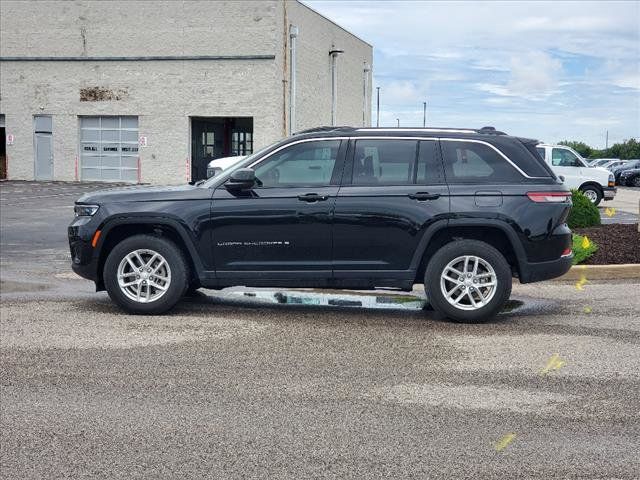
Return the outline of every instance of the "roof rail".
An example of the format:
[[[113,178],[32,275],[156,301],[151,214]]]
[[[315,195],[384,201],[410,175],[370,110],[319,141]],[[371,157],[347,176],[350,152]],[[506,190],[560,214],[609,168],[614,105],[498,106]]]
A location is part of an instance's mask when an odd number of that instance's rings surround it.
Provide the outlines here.
[[[356,128],[349,126],[318,126],[320,127],[315,127],[299,131],[293,133],[293,135],[299,135],[303,134],[323,132],[340,131],[354,131]]]
[[[505,132],[499,131],[494,128],[496,127],[490,126],[485,126],[477,130],[477,133],[483,134],[496,135],[507,135]]]
[[[400,132],[411,132],[415,131],[428,132],[442,132],[465,133],[476,133],[476,130],[472,129],[454,128],[446,128],[416,127],[412,128],[410,127],[406,128],[390,127],[367,127],[365,128],[357,128],[356,131],[373,132],[377,131]]]

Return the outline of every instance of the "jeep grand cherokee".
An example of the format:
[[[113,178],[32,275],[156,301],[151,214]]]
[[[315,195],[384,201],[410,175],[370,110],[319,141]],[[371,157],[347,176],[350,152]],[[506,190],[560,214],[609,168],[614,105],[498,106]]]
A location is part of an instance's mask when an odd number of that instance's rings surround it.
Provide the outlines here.
[[[479,129],[403,129],[322,127],[297,134],[257,152],[222,174],[194,185],[170,187],[134,187],[100,191],[82,196],[75,204],[76,217],[68,229],[73,271],[92,281],[124,309],[133,313],[159,314],[172,308],[188,290],[203,287],[217,289],[232,286],[366,289],[385,288],[411,290],[415,283],[422,283],[433,308],[456,322],[483,322],[498,313],[510,296],[513,276],[523,284],[557,277],[569,270],[572,261],[571,234],[565,222],[571,205],[569,192],[537,154],[535,140],[509,136],[490,127]]]

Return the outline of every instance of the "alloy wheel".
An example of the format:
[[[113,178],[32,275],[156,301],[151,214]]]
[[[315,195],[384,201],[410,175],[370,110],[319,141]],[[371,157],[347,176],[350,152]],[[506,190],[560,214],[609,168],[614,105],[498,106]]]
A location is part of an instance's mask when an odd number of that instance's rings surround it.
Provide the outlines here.
[[[447,264],[441,273],[440,285],[442,293],[447,301],[456,308],[463,310],[476,310],[488,304],[495,295],[498,283],[496,274],[493,267],[485,260],[477,256],[465,255],[456,258]]]
[[[583,191],[583,194],[593,203],[595,203],[597,201],[598,197],[598,195],[596,191],[588,189],[588,190]]]
[[[171,283],[171,270],[165,258],[157,252],[147,249],[137,249],[124,256],[119,264],[117,272],[118,284],[123,294],[132,300],[141,303],[148,303],[156,301],[166,293]]]

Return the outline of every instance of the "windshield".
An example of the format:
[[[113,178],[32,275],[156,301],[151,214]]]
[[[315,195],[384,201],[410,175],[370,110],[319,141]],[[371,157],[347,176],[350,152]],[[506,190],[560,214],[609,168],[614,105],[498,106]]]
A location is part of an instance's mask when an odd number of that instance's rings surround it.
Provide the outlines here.
[[[204,188],[209,188],[215,183],[223,183],[228,177],[232,172],[239,168],[243,168],[246,166],[250,165],[264,153],[270,149],[279,142],[274,143],[269,145],[248,156],[232,165],[219,174],[208,179],[202,183],[198,185]]]

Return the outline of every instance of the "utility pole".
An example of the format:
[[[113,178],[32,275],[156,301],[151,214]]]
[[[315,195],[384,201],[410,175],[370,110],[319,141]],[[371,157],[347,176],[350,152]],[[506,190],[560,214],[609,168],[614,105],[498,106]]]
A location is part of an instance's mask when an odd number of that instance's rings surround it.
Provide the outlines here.
[[[608,149],[608,129],[606,132],[606,144],[605,149]]]
[[[423,102],[423,128],[426,127],[426,107],[427,103],[425,102]]]
[[[378,86],[376,87],[377,93],[377,112],[376,123],[376,127],[379,127],[380,109],[380,86]]]

